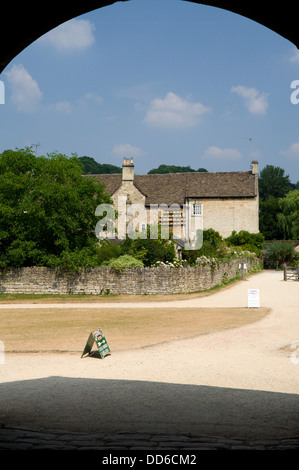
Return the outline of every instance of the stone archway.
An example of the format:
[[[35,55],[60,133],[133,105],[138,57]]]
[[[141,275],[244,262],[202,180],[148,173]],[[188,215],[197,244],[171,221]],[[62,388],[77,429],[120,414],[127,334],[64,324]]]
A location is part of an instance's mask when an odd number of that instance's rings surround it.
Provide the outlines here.
[[[99,8],[114,4],[118,0],[74,0],[66,5],[59,0],[51,0],[51,3],[27,1],[17,5],[13,2],[6,2],[1,5],[1,19],[2,27],[0,31],[0,72],[23,50],[42,35],[66,21]],[[223,0],[211,0],[207,1],[191,0],[181,0],[222,8],[249,18],[273,30],[299,47],[299,32],[296,12],[297,8],[290,0],[286,0],[283,5],[279,2],[274,2],[267,8],[262,9],[260,3],[244,2],[234,2]]]

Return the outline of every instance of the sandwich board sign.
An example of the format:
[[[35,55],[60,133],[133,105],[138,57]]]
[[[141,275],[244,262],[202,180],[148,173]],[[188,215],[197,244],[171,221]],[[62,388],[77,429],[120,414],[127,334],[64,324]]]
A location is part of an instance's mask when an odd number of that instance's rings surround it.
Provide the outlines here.
[[[248,308],[259,308],[260,306],[259,289],[248,289]]]
[[[81,356],[81,358],[85,355],[90,353],[94,344],[95,342],[101,358],[111,354],[110,349],[107,342],[105,337],[101,329],[99,327],[98,329],[90,333],[83,352]]]

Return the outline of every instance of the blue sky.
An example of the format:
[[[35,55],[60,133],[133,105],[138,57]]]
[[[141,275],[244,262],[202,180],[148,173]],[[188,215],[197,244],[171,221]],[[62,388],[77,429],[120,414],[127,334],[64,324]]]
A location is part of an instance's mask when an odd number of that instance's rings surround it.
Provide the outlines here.
[[[195,169],[203,167],[210,171],[248,171],[253,158],[258,160],[260,170],[268,164],[283,167],[293,183],[299,181],[299,105],[291,103],[291,83],[299,78],[299,56],[293,44],[267,28],[239,15],[224,10],[177,0],[131,0],[97,10],[76,18],[53,30],[25,49],[9,64],[0,76],[5,86],[5,104],[0,106],[0,152],[6,149],[39,144],[36,154],[45,154],[57,151],[67,155],[90,156],[100,163],[109,163],[121,166],[123,157],[134,158],[136,173],[143,174],[162,164],[189,165]]]

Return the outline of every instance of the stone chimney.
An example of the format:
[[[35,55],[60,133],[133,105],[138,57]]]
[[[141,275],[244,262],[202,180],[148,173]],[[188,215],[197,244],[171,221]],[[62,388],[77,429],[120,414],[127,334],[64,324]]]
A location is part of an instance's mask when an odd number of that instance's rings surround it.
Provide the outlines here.
[[[256,176],[255,177],[255,191],[257,198],[257,202],[259,199],[259,182],[258,177],[259,179],[258,170],[258,161],[255,160],[251,162],[251,167],[252,175]]]
[[[130,160],[125,158],[122,167],[122,181],[129,181],[133,182],[134,180],[134,168],[133,159]]]
[[[252,174],[256,174],[257,176],[258,172],[258,161],[255,160],[251,162],[251,166]]]

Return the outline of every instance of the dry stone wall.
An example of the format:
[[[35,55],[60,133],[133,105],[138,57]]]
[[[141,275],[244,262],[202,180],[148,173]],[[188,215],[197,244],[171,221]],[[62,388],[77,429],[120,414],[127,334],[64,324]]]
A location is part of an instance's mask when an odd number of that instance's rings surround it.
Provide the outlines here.
[[[229,263],[224,263],[217,266],[213,269],[209,266],[172,268],[168,267],[150,268],[129,268],[120,273],[111,268],[97,268],[86,270],[78,274],[66,272],[58,274],[55,269],[38,267],[10,268],[0,271],[0,293],[54,294],[131,294],[164,294],[197,292],[212,288],[223,281],[235,278],[240,272],[239,265],[241,260],[234,260]],[[250,269],[258,264],[258,260],[248,259],[246,268]]]

